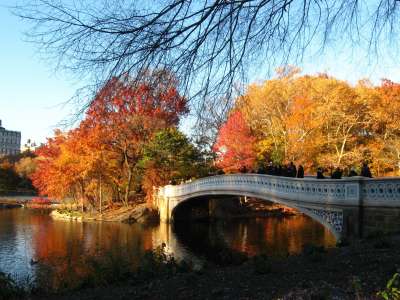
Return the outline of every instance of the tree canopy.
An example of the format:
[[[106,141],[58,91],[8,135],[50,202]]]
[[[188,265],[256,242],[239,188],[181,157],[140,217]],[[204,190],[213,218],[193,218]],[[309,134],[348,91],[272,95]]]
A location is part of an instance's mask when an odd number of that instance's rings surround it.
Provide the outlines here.
[[[361,81],[355,86],[324,74],[313,76],[307,75],[301,76],[298,69],[291,68],[289,72],[279,72],[277,77],[259,84],[253,84],[249,86],[246,93],[237,99],[236,106],[225,125],[219,131],[216,147],[219,152],[220,165],[235,166],[228,156],[220,151],[221,143],[228,149],[246,149],[254,141],[254,152],[247,151],[246,159],[253,162],[250,167],[254,169],[256,161],[282,163],[293,161],[304,166],[309,170],[314,170],[319,166],[331,168],[338,167],[344,168],[357,167],[363,162],[371,163],[376,175],[400,174],[400,161],[399,148],[400,134],[398,120],[400,113],[400,84],[385,80],[377,87],[366,81]],[[231,137],[227,138],[227,128],[233,128],[228,131]],[[236,118],[242,114],[244,121]],[[237,127],[247,128],[244,132]]]
[[[154,186],[162,186],[171,183],[177,183],[182,180],[186,180],[197,177],[202,175],[202,168],[204,174],[205,166],[200,153],[183,133],[179,132],[176,128],[167,128],[156,133],[145,147],[142,162],[145,171],[144,180],[144,185],[147,190],[151,190]]]

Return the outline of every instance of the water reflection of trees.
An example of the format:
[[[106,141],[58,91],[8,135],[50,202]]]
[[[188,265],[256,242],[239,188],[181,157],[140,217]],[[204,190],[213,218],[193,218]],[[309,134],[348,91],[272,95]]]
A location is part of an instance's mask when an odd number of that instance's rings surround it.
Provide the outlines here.
[[[83,223],[67,221],[53,221],[47,215],[35,214],[29,215],[29,222],[33,227],[32,235],[33,263],[37,262],[36,273],[37,280],[43,285],[43,280],[51,280],[54,282],[48,283],[52,287],[60,285],[62,281],[72,280],[72,277],[83,277],[90,269],[90,263],[94,264],[96,259],[101,260],[107,260],[116,264],[120,263],[131,264],[133,268],[138,265],[139,260],[144,254],[144,252],[153,248],[151,228],[144,228],[137,224],[133,225],[114,223]],[[51,274],[51,279],[47,277]]]
[[[178,223],[172,226],[168,224],[161,224],[155,227],[144,227],[138,224],[131,225],[118,223],[82,223],[71,221],[54,221],[44,212],[25,210],[10,210],[7,216],[0,219],[0,264],[10,267],[6,260],[13,259],[13,269],[16,273],[29,274],[49,286],[56,286],[74,277],[83,277],[91,270],[93,259],[106,259],[115,264],[126,263],[136,267],[146,251],[153,249],[162,243],[166,243],[168,251],[178,259],[190,260],[197,265],[204,258],[210,261],[221,261],[221,252],[225,258],[242,251],[250,256],[262,253],[272,254],[293,253],[299,252],[304,244],[311,244],[329,246],[335,244],[334,237],[324,227],[307,217],[301,216],[286,218],[266,218],[242,220],[227,220],[219,222],[205,223],[196,222]],[[8,248],[4,250],[5,243]]]
[[[287,253],[292,254],[301,252],[304,245],[309,244],[326,246],[327,247],[335,245],[335,238],[329,231],[320,224],[306,216],[296,216],[280,218],[275,217],[241,220],[229,220],[212,223],[186,223],[182,224],[178,223],[173,227],[179,241],[194,253],[200,255],[210,255],[212,258],[212,251],[219,251],[223,249],[228,249],[239,252],[243,252],[250,256],[252,256],[263,253],[270,255],[281,255]]]

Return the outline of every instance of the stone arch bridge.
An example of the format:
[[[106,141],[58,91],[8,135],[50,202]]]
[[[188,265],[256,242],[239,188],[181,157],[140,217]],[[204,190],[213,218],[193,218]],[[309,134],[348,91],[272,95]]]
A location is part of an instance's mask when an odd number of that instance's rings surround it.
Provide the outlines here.
[[[247,196],[274,202],[293,208],[316,220],[330,230],[337,239],[350,236],[362,236],[377,232],[383,232],[400,231],[400,178],[395,177],[385,178],[372,178],[355,177],[340,179],[293,178],[255,174],[231,174],[202,178],[191,182],[178,185],[168,185],[158,189],[155,198],[155,205],[159,211],[161,221],[166,222],[172,221],[176,210],[179,205],[191,199],[200,197],[220,195]]]

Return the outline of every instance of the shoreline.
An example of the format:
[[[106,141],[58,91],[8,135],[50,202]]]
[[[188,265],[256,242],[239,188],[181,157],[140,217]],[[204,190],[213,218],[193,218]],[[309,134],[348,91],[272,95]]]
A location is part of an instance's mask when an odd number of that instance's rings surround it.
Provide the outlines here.
[[[20,208],[24,207],[24,204],[14,203],[0,203],[0,209],[7,209]]]
[[[62,208],[52,207],[53,209],[50,215],[53,219],[71,220],[81,222],[101,221],[110,222],[137,223],[159,222],[158,212],[154,210],[149,209],[146,203],[136,204],[137,205],[124,206],[117,208],[108,209],[101,213],[98,212],[94,213],[82,212],[77,209]],[[300,213],[279,205],[266,205],[259,201],[254,201],[243,211],[239,211],[234,214],[229,214],[217,217],[195,217],[187,220],[190,221],[201,221],[204,219],[216,220],[221,219],[242,219],[257,218],[280,217],[289,217],[299,215]],[[41,207],[27,207],[34,209]]]
[[[151,210],[147,207],[146,203],[142,203],[140,204],[120,207],[118,208],[108,209],[101,213],[99,212],[94,213],[82,212],[78,210],[64,209],[54,209],[50,214],[51,218],[57,219],[68,220],[82,222],[90,222],[95,221],[106,222],[141,223],[145,223],[151,221],[155,216],[155,212]]]

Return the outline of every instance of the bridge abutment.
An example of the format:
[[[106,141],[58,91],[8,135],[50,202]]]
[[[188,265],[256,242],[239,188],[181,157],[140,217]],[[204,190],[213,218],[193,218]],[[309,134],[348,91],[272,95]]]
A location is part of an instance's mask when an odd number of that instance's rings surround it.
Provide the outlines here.
[[[400,233],[400,209],[386,208],[380,207],[382,208],[363,208],[363,236],[366,237],[375,235],[379,234],[390,233]]]
[[[171,213],[169,207],[171,206],[169,205],[170,199],[167,197],[157,197],[156,202],[155,200],[155,205],[159,211],[160,221],[166,223],[170,222],[171,217]]]

